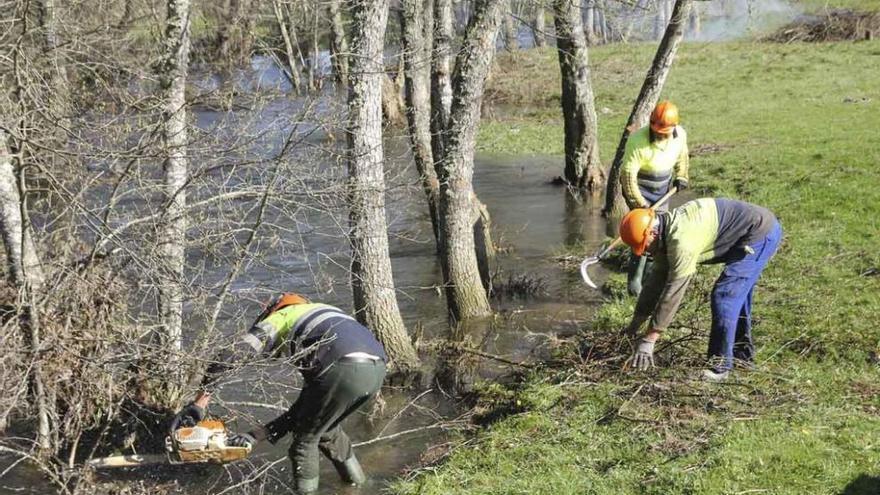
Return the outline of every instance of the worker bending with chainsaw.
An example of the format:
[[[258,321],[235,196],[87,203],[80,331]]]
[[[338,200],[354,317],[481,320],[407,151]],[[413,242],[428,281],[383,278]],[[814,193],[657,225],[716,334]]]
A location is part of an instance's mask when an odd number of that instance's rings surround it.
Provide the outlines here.
[[[637,342],[634,354],[628,362],[633,368],[644,370],[654,366],[653,357],[655,343],[671,323],[698,264],[725,263],[724,269],[715,283],[711,298],[712,324],[708,349],[710,368],[703,371],[703,378],[714,382],[726,379],[736,360],[749,367],[753,361],[754,349],[751,333],[751,309],[755,285],[765,267],[776,251],[782,236],[782,229],[774,214],[765,208],[737,200],[705,198],[688,202],[670,212],[657,212],[644,208],[634,209],[626,215],[620,225],[620,236],[636,256],[652,253],[655,261],[640,295],[627,333],[635,338],[643,324],[650,319],[648,329]]]
[[[180,425],[187,426],[204,419],[213,387],[223,372],[232,368],[233,364],[275,355],[281,351],[288,351],[303,375],[304,383],[301,393],[289,410],[274,420],[247,433],[231,435],[227,444],[232,446],[253,447],[258,441],[267,440],[273,444],[290,432],[293,438],[289,451],[295,488],[300,495],[315,492],[319,484],[319,451],[329,458],[344,481],[361,485],[365,480],[365,476],[354,454],[349,437],[340,427],[341,422],[380,391],[386,371],[386,354],[382,346],[368,329],[337,308],[324,304],[312,303],[297,294],[285,294],[270,304],[243,338],[210,365],[196,399],[176,415],[172,423],[172,431]]]
[[[649,207],[668,192],[673,185],[679,192],[687,188],[689,161],[686,131],[679,125],[680,120],[677,106],[669,101],[662,101],[656,105],[650,117],[650,124],[634,132],[628,137],[620,173],[621,190],[627,206],[632,209]],[[642,289],[642,280],[649,264],[647,256],[633,256],[630,260],[627,276],[628,293],[637,296]],[[656,208],[662,212],[667,209],[664,204]]]

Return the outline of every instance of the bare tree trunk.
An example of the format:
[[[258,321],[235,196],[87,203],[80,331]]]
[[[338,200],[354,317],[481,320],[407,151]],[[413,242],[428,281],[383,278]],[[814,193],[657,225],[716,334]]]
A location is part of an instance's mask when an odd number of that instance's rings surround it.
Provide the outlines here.
[[[163,140],[165,210],[161,234],[160,255],[159,312],[165,349],[176,351],[181,349],[183,294],[182,284],[184,271],[187,222],[185,211],[186,206],[187,158],[187,113],[185,95],[190,46],[190,0],[168,0],[165,36],[165,51],[159,74],[164,99],[162,136]]]
[[[302,83],[297,65],[292,41],[287,26],[287,22],[279,0],[273,0],[273,8],[275,15],[284,43],[287,62],[288,67],[285,73],[292,86],[295,93],[301,93],[302,89]]]
[[[37,303],[37,295],[42,294],[45,283],[44,275],[34,241],[27,202],[26,157],[30,157],[27,144],[29,131],[35,125],[26,118],[32,111],[27,104],[27,88],[23,86],[26,72],[21,42],[28,34],[28,24],[25,20],[22,24],[22,33],[11,53],[15,83],[12,98],[17,104],[16,108],[6,109],[13,114],[17,109],[17,140],[12,142],[6,129],[0,129],[0,226],[7,254],[7,265],[17,293],[17,304],[23,311],[19,326],[27,344],[30,360],[27,378],[30,391],[31,407],[36,411],[37,427],[35,442],[41,456],[51,455],[56,444],[53,440],[53,420],[57,420],[55,405],[45,388],[48,383],[42,369],[44,351],[40,335],[40,312]],[[53,33],[49,33],[46,39],[46,46],[54,44]],[[50,21],[50,30],[54,32],[54,21]]]
[[[596,3],[597,0],[585,0],[584,5],[584,11],[583,26],[585,37],[587,44],[591,46],[596,45],[598,41],[595,29]]]
[[[330,20],[330,30],[331,34],[330,41],[331,62],[332,62],[337,83],[343,88],[347,86],[348,82],[348,55],[349,49],[346,37],[344,24],[340,4],[340,0],[330,0],[328,3],[328,8]]]
[[[434,12],[433,49],[433,56],[431,60],[431,125],[432,145],[435,167],[444,154],[444,135],[448,126],[452,97],[451,74],[451,44],[453,36],[452,9],[452,0],[434,0],[433,7]]]
[[[9,151],[8,141],[9,137],[4,131],[0,129],[0,226],[6,253],[7,273],[14,287],[29,287],[39,293],[42,289],[44,282],[44,275],[30,229],[25,227],[22,217],[22,199],[19,189],[19,173],[15,171],[14,161]]]
[[[352,49],[353,54],[350,74],[348,144],[350,218],[352,257],[352,285],[355,311],[358,319],[375,333],[399,368],[412,369],[418,365],[418,357],[407,335],[397,304],[389,254],[385,213],[385,188],[384,181],[381,101],[384,72],[383,56],[384,38],[388,14],[388,0],[363,0],[353,3]]]
[[[404,50],[406,114],[414,160],[427,201],[436,246],[439,253],[440,246],[438,209],[439,205],[439,183],[434,166],[431,142],[430,115],[430,79],[425,57],[427,41],[426,34],[432,32],[425,27],[432,25],[431,19],[430,0],[403,0],[400,12],[400,19]]]
[[[400,98],[399,88],[392,78],[383,70],[382,77],[382,111],[385,121],[392,126],[397,126],[402,125],[405,120]]]
[[[321,84],[319,80],[319,59],[320,55],[319,42],[319,10],[317,5],[313,7],[312,16],[310,44],[310,52],[308,70],[308,79],[310,91],[317,92]]]
[[[595,31],[599,42],[602,44],[608,43],[609,39],[608,25],[606,15],[607,4],[601,0],[597,0],[597,5],[595,18],[596,22],[596,27]]]
[[[648,2],[651,0],[639,0],[634,3],[628,17],[626,26],[623,30],[621,37],[622,41],[624,42],[628,41],[631,35],[632,31],[636,24],[642,25],[646,13],[648,8]]]
[[[59,48],[60,44],[58,33],[57,9],[55,0],[42,0],[40,20],[44,35],[46,48],[50,59],[49,71],[50,89],[48,96],[49,102],[49,110],[53,119],[57,125],[56,135],[63,141],[64,128],[68,126],[68,120],[70,112],[70,100],[69,86],[66,68],[59,55]]]
[[[503,20],[503,32],[505,49],[508,51],[514,51],[519,49],[518,36],[517,37],[518,27],[518,22],[514,16],[514,7],[513,0],[505,0],[505,10]]]
[[[312,91],[318,91],[324,84],[324,80],[321,74],[321,47],[319,42],[321,38],[320,10],[316,4],[312,11],[312,55],[310,59],[309,70],[309,84],[311,84]]]
[[[625,209],[619,182],[620,170],[627,141],[630,133],[646,125],[651,112],[657,102],[683,36],[684,26],[692,0],[676,0],[670,20],[647,75],[622,134],[608,176],[605,203],[603,214],[614,217],[620,215]]]
[[[689,18],[688,26],[688,30],[693,39],[699,38],[701,31],[701,7],[699,3],[696,3],[692,5]]]
[[[587,46],[581,23],[581,15],[577,4],[578,0],[554,0],[553,4],[556,33],[558,58],[562,77],[562,97],[561,102],[564,121],[565,141],[565,178],[570,185],[580,190],[599,191],[603,182],[598,146],[597,119],[591,82]]]
[[[545,9],[543,3],[537,3],[535,7],[534,17],[532,27],[535,46],[540,48],[546,46],[546,32]]]
[[[475,0],[474,10],[464,43],[456,60],[453,97],[447,134],[444,141],[444,156],[437,164],[441,190],[441,224],[442,252],[441,259],[446,287],[447,303],[452,318],[458,320],[487,315],[491,312],[486,292],[481,283],[474,242],[472,209],[475,200],[472,183],[475,136],[480,117],[481,103],[485,82],[494,53],[494,45],[503,12],[504,0]]]
[[[252,25],[252,20],[249,13],[253,10],[249,0],[230,0],[226,6],[226,18],[221,29],[218,50],[221,60],[229,64],[238,65],[245,63],[251,54],[253,44]]]

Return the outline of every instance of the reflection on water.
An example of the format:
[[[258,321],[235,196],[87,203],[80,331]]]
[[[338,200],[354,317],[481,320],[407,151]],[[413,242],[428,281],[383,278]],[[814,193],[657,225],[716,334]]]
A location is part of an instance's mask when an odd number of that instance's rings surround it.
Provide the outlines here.
[[[594,208],[567,196],[564,190],[547,182],[562,170],[562,160],[554,157],[512,157],[477,156],[474,189],[492,213],[495,241],[502,248],[493,270],[498,274],[524,274],[543,279],[546,292],[528,300],[509,298],[493,301],[498,316],[448,330],[443,298],[436,287],[441,281],[423,198],[417,187],[389,193],[389,218],[392,231],[392,258],[395,280],[400,290],[400,306],[409,327],[422,327],[425,340],[445,338],[471,348],[519,362],[534,362],[546,357],[547,346],[555,339],[575,333],[585,322],[596,295],[582,286],[576,273],[564,270],[553,258],[554,252],[565,245],[585,245],[588,252],[597,249],[604,239],[605,223]],[[366,411],[354,415],[344,426],[355,443],[456,417],[461,411],[455,399],[455,390],[465,389],[481,378],[496,378],[512,370],[508,364],[450,350],[425,356],[428,372],[420,387],[384,389],[384,412],[371,420]],[[444,434],[438,430],[430,430],[358,448],[357,454],[372,480],[368,486],[344,491],[362,494],[379,493],[387,480],[431,457],[430,446],[444,442]],[[101,474],[102,479],[175,485],[174,491],[186,493],[218,492],[253,473],[249,464],[226,467],[168,467],[148,470],[110,471]],[[295,401],[296,378],[284,366],[260,371],[271,376],[274,383],[289,383],[289,387],[263,392],[253,385],[258,376],[245,374],[238,382],[228,385],[221,393],[214,412],[223,413],[223,401],[238,403],[233,409],[252,418],[238,422],[238,429],[245,429],[255,421],[267,421],[279,413],[275,410],[242,406],[245,402],[270,398],[281,408]],[[270,474],[251,484],[266,493],[285,493],[290,468],[286,458],[287,439],[275,446],[261,445],[250,459],[258,469],[278,459]],[[307,281],[312,274],[308,263],[297,263],[280,256],[249,273],[249,284],[261,284],[278,275],[267,266],[285,265],[285,276]],[[312,249],[342,257],[348,253],[344,238],[329,236],[310,240]],[[322,461],[322,493],[339,493],[343,488],[329,462]],[[349,309],[350,301],[347,289],[340,287],[322,300]],[[5,486],[28,486],[20,476],[33,481],[35,472],[18,473],[3,479]],[[389,156],[399,143],[390,142]]]

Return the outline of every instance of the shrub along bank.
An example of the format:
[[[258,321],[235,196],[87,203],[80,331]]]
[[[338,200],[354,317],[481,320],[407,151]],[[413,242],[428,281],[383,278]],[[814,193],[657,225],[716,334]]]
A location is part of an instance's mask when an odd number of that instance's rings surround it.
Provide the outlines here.
[[[623,274],[614,275],[605,290],[608,301],[576,342],[559,352],[568,365],[536,371],[515,388],[486,387],[484,406],[509,412],[505,418],[491,423],[475,439],[456,449],[442,463],[392,487],[396,493],[454,494],[550,493],[554,494],[699,493],[880,494],[880,369],[875,361],[880,343],[880,167],[880,41],[819,44],[727,43],[683,43],[662,97],[678,102],[692,149],[691,184],[700,196],[729,196],[763,205],[776,212],[785,230],[784,244],[765,272],[756,294],[754,331],[759,348],[756,371],[737,373],[733,381],[715,386],[692,379],[705,352],[710,316],[708,296],[719,267],[702,268],[676,321],[658,350],[658,369],[651,373],[625,374],[619,370],[628,349],[616,337],[630,316],[635,301],[623,294]],[[479,142],[483,152],[521,154],[562,154],[562,128],[558,105],[560,91],[555,51],[548,48],[501,56],[487,96],[494,106],[482,127]],[[606,46],[591,50],[603,163],[610,162],[620,131],[653,54],[653,45]]]

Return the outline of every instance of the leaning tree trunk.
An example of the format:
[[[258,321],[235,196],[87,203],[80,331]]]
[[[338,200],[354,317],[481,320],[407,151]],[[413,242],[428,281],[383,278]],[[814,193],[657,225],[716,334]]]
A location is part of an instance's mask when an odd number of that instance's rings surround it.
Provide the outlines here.
[[[168,0],[165,36],[165,51],[158,75],[163,93],[163,124],[162,128],[165,208],[160,234],[159,313],[164,347],[172,352],[181,350],[183,295],[183,282],[187,220],[185,216],[187,171],[187,114],[185,94],[190,47],[190,0]]]
[[[439,183],[434,166],[431,142],[430,113],[430,81],[425,59],[427,40],[426,34],[431,32],[429,28],[432,23],[430,5],[424,0],[403,0],[400,12],[400,19],[404,50],[403,55],[405,67],[405,85],[406,115],[414,160],[427,201],[436,246],[439,253],[440,246],[438,210],[439,206]]]
[[[472,184],[475,137],[479,121],[483,90],[494,53],[494,43],[501,22],[504,0],[475,0],[473,13],[463,45],[456,60],[453,97],[448,128],[444,141],[444,155],[437,164],[440,183],[440,203],[442,247],[441,260],[446,288],[447,302],[451,317],[456,320],[488,315],[491,311],[486,293],[481,282],[474,242],[473,223],[474,192]]]
[[[390,260],[385,215],[385,192],[383,162],[382,119],[381,101],[384,72],[383,56],[384,38],[388,14],[388,0],[361,0],[353,4],[352,46],[353,54],[349,77],[349,124],[347,129],[349,181],[350,219],[352,258],[351,276],[355,311],[358,320],[372,330],[383,344],[396,366],[402,369],[411,369],[418,365],[418,357],[407,335],[397,304]]]
[[[433,29],[433,55],[431,59],[431,122],[432,150],[435,164],[440,161],[444,153],[444,136],[448,126],[452,97],[451,74],[451,44],[453,36],[453,21],[452,0],[434,0],[433,5],[434,18]]]
[[[565,145],[565,178],[571,187],[592,192],[599,192],[603,180],[598,147],[597,120],[591,83],[586,42],[581,23],[581,13],[576,0],[554,0],[553,4],[558,56],[561,74],[562,88],[562,97],[561,102],[564,121]]]
[[[328,5],[328,10],[330,21],[330,44],[331,62],[333,67],[336,80],[340,88],[347,88],[348,80],[348,55],[349,49],[346,37],[342,13],[340,5],[340,0],[329,0]]]
[[[671,17],[662,40],[659,45],[651,66],[625,126],[614,157],[608,176],[605,203],[603,214],[613,217],[619,216],[625,211],[625,205],[621,193],[621,187],[619,182],[620,168],[622,163],[626,145],[630,133],[646,125],[650,114],[656,104],[672,64],[679,45],[683,37],[685,20],[692,0],[676,0]]]

